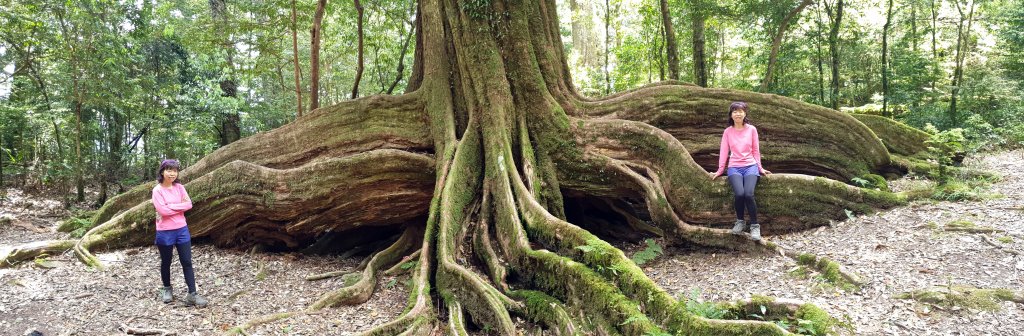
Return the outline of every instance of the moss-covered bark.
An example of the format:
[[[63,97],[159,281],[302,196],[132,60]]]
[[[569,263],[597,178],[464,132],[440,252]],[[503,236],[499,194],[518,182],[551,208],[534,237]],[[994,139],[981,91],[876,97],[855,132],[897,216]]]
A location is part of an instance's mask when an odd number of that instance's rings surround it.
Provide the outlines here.
[[[903,202],[895,194],[860,189],[834,180],[860,176],[891,165],[889,153],[872,131],[848,115],[781,97],[668,82],[601,99],[581,98],[573,88],[560,41],[554,1],[485,1],[421,0],[419,10],[414,92],[399,96],[374,96],[320,109],[276,130],[252,136],[222,148],[182,172],[195,206],[187,215],[193,234],[224,246],[270,246],[282,249],[341,250],[403,233],[396,243],[382,244],[351,285],[326,294],[308,309],[363,302],[375,289],[377,274],[414,252],[417,256],[407,311],[395,320],[365,332],[369,335],[422,334],[442,329],[462,335],[475,326],[501,335],[518,333],[513,315],[523,316],[562,334],[783,335],[789,333],[768,322],[711,320],[695,316],[651,280],[619,250],[569,220],[564,194],[580,204],[609,204],[609,211],[632,229],[665,236],[670,241],[778,254],[779,248],[767,241],[756,242],[714,227],[729,222],[730,191],[724,181],[708,180],[706,162],[714,162],[725,109],[733,99],[750,102],[760,130],[767,168],[779,173],[763,181],[758,193],[765,233],[803,229],[845,216],[844,209],[862,212]],[[74,245],[82,261],[101,267],[90,250],[149,244],[153,231],[149,183],[113,199],[92,218],[97,225]],[[264,317],[252,323],[262,323],[299,314],[306,311]],[[580,210],[571,215],[586,223],[590,214]],[[820,312],[803,306],[805,315]]]

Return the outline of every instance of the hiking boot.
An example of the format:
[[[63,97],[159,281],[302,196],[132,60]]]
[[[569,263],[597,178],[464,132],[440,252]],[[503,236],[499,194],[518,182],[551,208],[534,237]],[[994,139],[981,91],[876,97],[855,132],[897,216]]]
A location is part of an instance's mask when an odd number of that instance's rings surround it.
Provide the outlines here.
[[[209,303],[206,299],[194,292],[187,295],[184,300],[186,306],[195,306],[201,308],[205,307]]]
[[[163,303],[169,303],[173,301],[173,294],[172,287],[161,287],[160,290],[160,297]]]
[[[746,227],[745,221],[741,219],[737,219],[734,225],[734,226],[731,231],[732,234],[738,235],[745,231]]]
[[[755,241],[760,241],[761,239],[760,225],[758,224],[751,224],[750,226],[750,230],[751,238]]]

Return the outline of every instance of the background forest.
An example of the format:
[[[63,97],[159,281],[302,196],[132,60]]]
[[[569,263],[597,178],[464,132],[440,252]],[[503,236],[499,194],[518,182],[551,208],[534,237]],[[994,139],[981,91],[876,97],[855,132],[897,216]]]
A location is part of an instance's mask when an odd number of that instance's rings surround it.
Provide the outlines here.
[[[98,205],[124,188],[154,177],[156,164],[162,158],[179,158],[186,167],[208,153],[242,137],[281,126],[313,108],[369,95],[403,93],[413,64],[415,2],[408,0],[319,1],[311,0],[228,1],[224,0],[101,0],[45,1],[0,0],[0,187],[60,191],[66,204]],[[1020,146],[1024,140],[1024,0],[894,0],[856,1],[558,0],[562,36],[578,90],[588,96],[598,96],[636,88],[652,82],[675,79],[701,85],[772,93],[854,113],[880,114],[929,131],[966,152]]]

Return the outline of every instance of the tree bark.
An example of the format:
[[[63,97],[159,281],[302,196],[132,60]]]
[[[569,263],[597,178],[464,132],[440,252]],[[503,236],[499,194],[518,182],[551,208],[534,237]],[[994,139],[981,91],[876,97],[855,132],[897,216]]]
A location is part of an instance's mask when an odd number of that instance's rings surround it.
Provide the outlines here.
[[[813,2],[813,0],[802,0],[797,6],[786,15],[780,23],[780,25],[773,38],[771,50],[769,56],[769,60],[764,78],[760,86],[760,92],[767,92],[769,86],[772,80],[773,70],[777,59],[777,55],[783,38],[787,30],[791,20],[797,17],[802,10]]]
[[[691,5],[692,40],[694,83],[699,86],[706,88],[708,84],[707,67],[707,63],[705,51],[705,24],[706,18],[704,12],[705,12],[703,0],[692,0]]]
[[[385,243],[368,260],[355,284],[325,293],[307,309],[365,302],[372,295],[381,271],[403,262],[403,255],[414,259],[407,310],[394,320],[364,332],[368,335],[423,334],[445,329],[454,334],[466,334],[468,323],[500,335],[519,334],[512,316],[535,321],[558,334],[625,334],[788,335],[777,324],[765,321],[704,319],[685,310],[619,250],[596,236],[610,219],[630,228],[615,230],[661,236],[667,244],[691,244],[777,255],[782,251],[772,244],[735,235],[720,227],[732,221],[728,209],[733,195],[724,180],[710,180],[688,146],[716,146],[721,128],[711,128],[731,101],[746,100],[780,155],[766,155],[766,165],[779,173],[764,181],[759,192],[768,233],[823,225],[852,211],[867,212],[904,202],[897,194],[859,188],[823,177],[785,173],[796,171],[832,171],[841,176],[869,174],[890,165],[888,152],[873,131],[846,114],[778,96],[668,82],[597,99],[584,98],[573,90],[559,31],[555,1],[501,1],[457,3],[453,0],[420,1],[417,61],[423,69],[412,79],[420,84],[409,94],[362,97],[319,109],[283,127],[248,137],[214,152],[180,172],[195,205],[188,213],[192,235],[225,247],[269,246],[285,250],[322,249],[342,251],[371,243]],[[93,216],[94,227],[75,243],[75,253],[84,263],[103,268],[91,250],[151,244],[155,214],[148,199],[155,182],[149,182],[111,199]],[[0,266],[44,252],[38,247],[17,249],[17,257],[0,257]],[[445,306],[447,326],[437,317]],[[592,207],[570,212],[569,205]],[[44,246],[65,246],[62,240]],[[773,312],[793,316],[794,310]]]
[[[320,94],[320,45],[322,25],[323,18],[325,14],[325,9],[327,4],[327,0],[319,0],[317,6],[311,31],[311,79],[310,102],[310,107],[311,111],[320,108],[319,100]]]
[[[660,0],[660,6],[664,32],[665,43],[667,51],[668,75],[669,79],[675,80],[679,80],[679,70],[678,51],[676,41],[676,34],[675,34],[671,18],[671,13],[668,4],[668,0]]]
[[[364,69],[364,40],[363,17],[363,6],[361,5],[359,0],[354,0],[355,8],[357,12],[357,31],[358,37],[356,74],[355,76],[352,90],[351,99],[356,99],[358,96],[359,86]]]
[[[882,82],[883,90],[882,94],[883,98],[882,113],[883,117],[892,117],[892,115],[888,108],[889,94],[889,71],[888,48],[888,38],[891,25],[893,0],[888,0],[888,4],[886,12],[886,21],[883,27],[881,59],[882,71]]]
[[[301,79],[301,69],[299,61],[297,42],[297,27],[296,0],[292,0],[291,9],[292,9],[291,22],[293,45],[294,75],[295,87],[297,110],[296,117],[302,117],[304,111],[303,106]]]

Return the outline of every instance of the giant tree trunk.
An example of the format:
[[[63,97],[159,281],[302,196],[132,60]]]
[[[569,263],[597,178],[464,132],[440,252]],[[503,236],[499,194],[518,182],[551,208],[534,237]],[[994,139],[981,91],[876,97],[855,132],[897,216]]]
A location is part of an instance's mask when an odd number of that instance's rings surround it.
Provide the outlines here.
[[[765,232],[781,232],[819,226],[846,216],[845,209],[864,212],[901,203],[898,195],[854,187],[828,178],[786,173],[805,172],[845,179],[888,168],[889,154],[874,133],[849,115],[783,97],[723,89],[710,89],[668,82],[594,100],[581,97],[573,88],[559,33],[554,0],[457,3],[453,0],[422,0],[419,5],[416,63],[415,91],[399,96],[370,96],[319,109],[277,129],[248,137],[216,151],[181,172],[195,206],[188,214],[192,234],[228,248],[261,245],[285,249],[342,250],[381,240],[392,244],[369,257],[359,282],[324,295],[308,309],[365,302],[374,290],[378,273],[408,257],[419,260],[413,267],[409,308],[397,319],[368,331],[367,335],[426,334],[440,328],[437,315],[447,314],[445,331],[463,336],[468,322],[505,336],[518,333],[512,314],[533,320],[559,334],[640,334],[781,335],[788,333],[772,322],[707,319],[693,315],[617,249],[596,236],[617,232],[600,225],[610,220],[634,235],[662,235],[668,244],[692,244],[778,254],[778,247],[765,241],[757,242],[719,228],[730,221],[731,189],[723,179],[712,181],[694,158],[695,148],[715,147],[729,102],[747,100],[763,134],[766,167],[780,173],[764,180],[759,191]],[[89,250],[144,245],[152,241],[154,212],[148,198],[152,182],[111,199],[93,218],[99,224],[74,244],[77,256],[86,263],[102,266]],[[0,260],[1,264],[68,245],[68,241],[54,241],[44,247],[27,246]],[[567,212],[569,205],[594,211]],[[706,152],[701,160],[716,159]]]

